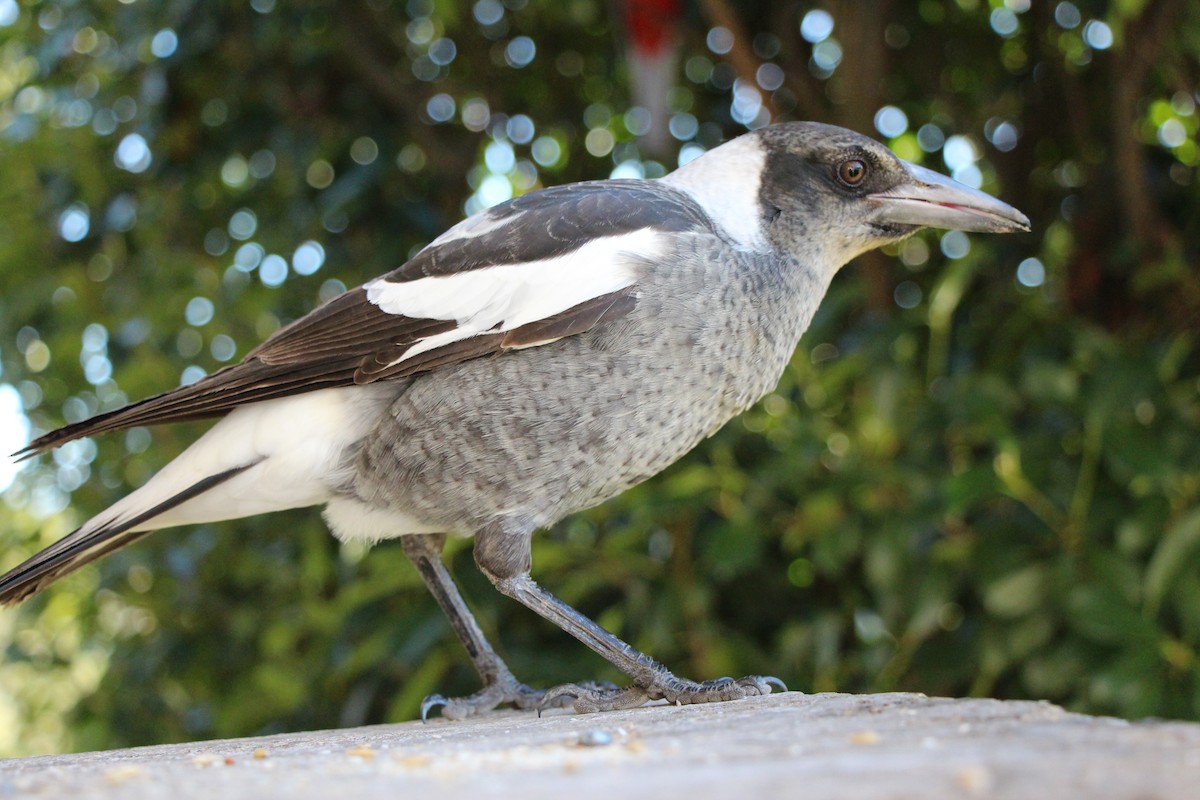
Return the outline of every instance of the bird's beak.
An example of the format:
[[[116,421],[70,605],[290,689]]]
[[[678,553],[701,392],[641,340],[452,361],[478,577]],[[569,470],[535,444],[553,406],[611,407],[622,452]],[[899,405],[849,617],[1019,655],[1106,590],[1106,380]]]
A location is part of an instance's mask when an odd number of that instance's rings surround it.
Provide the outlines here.
[[[1015,208],[983,192],[967,186],[939,173],[908,162],[902,162],[909,175],[909,179],[886,191],[867,196],[877,207],[876,222],[921,226],[975,232],[988,232],[999,233],[1031,230],[1028,218]]]

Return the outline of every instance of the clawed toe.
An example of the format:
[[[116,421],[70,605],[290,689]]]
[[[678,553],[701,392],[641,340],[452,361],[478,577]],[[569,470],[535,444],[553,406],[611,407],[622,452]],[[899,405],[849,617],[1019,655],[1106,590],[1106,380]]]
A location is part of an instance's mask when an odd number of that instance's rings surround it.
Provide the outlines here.
[[[634,708],[642,705],[651,698],[643,687],[633,686],[622,688],[603,682],[590,682],[577,684],[567,684],[555,687],[546,691],[539,706],[539,713],[545,709],[555,707],[571,707],[578,713],[589,713]]]
[[[787,688],[783,681],[773,676],[746,676],[739,679],[725,678],[700,684],[694,689],[687,689],[673,700],[678,704],[713,702],[742,699],[748,697],[770,695],[774,686],[785,692]]]
[[[538,706],[539,713],[546,708],[571,706],[579,714],[635,708],[651,700],[665,699],[678,705],[728,701],[771,694],[773,688],[787,692],[784,682],[774,676],[748,676],[738,679],[725,677],[699,683],[671,677],[647,686],[634,685],[619,689],[613,685],[581,684],[566,684],[547,690]]]
[[[503,694],[485,689],[469,696],[448,698],[440,694],[433,694],[426,697],[421,703],[421,718],[424,723],[428,721],[430,712],[436,709],[440,709],[440,716],[453,720],[460,720],[492,710],[504,702]]]
[[[469,696],[454,698],[448,698],[440,694],[430,694],[421,703],[421,720],[428,721],[429,712],[439,708],[441,716],[453,720],[459,720],[490,711],[502,705],[511,705],[521,709],[539,708],[544,693],[519,682],[513,680],[494,683]]]
[[[577,683],[560,685],[544,691],[536,707],[540,717],[542,711],[555,708],[566,708],[571,707],[578,712],[584,710],[578,707],[580,697],[605,696],[621,691],[616,685],[606,681],[586,681]]]
[[[788,689],[785,683],[779,678],[772,676],[757,676],[758,680],[765,684],[766,690],[759,693],[763,695],[770,694],[772,686],[777,687],[780,692],[786,693]]]
[[[773,688],[786,692],[787,688],[783,681],[773,676],[748,676],[738,679],[725,677],[699,683],[668,676],[647,686],[632,685],[622,688],[602,680],[559,685],[543,692],[514,681],[512,686],[497,682],[467,697],[447,698],[440,694],[431,694],[421,704],[421,719],[426,722],[430,712],[439,708],[443,717],[458,720],[486,712],[505,704],[521,709],[536,709],[540,717],[543,711],[556,708],[571,708],[578,713],[591,713],[635,708],[649,701],[663,699],[678,705],[729,701],[772,694]]]
[[[449,705],[451,700],[440,694],[431,694],[423,699],[420,710],[422,723],[428,721],[428,715],[431,710]]]

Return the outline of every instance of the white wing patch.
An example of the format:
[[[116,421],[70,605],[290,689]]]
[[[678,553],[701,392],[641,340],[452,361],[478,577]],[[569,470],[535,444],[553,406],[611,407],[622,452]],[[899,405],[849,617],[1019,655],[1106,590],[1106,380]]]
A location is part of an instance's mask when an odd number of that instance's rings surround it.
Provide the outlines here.
[[[768,245],[758,212],[763,173],[766,165],[766,151],[754,135],[743,135],[688,163],[658,180],[690,195],[739,248],[752,251],[765,249]]]
[[[458,273],[395,283],[379,278],[365,284],[368,301],[386,313],[418,319],[455,320],[457,328],[419,340],[391,364],[429,350],[487,332],[504,332],[547,318],[592,299],[632,286],[637,278],[633,257],[653,258],[663,252],[665,235],[648,228],[625,234],[595,239],[564,255],[538,261],[499,265]]]

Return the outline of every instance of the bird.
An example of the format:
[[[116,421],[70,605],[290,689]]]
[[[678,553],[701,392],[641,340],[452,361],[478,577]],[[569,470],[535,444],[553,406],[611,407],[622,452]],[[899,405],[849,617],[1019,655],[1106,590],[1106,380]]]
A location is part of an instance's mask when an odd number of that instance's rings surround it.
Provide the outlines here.
[[[677,676],[553,595],[531,578],[533,533],[613,497],[664,469],[774,388],[837,270],[858,254],[903,239],[924,227],[1000,233],[1030,230],[1024,214],[990,195],[898,157],[880,142],[852,131],[816,122],[780,122],[742,134],[656,179],[610,179],[547,187],[516,197],[457,223],[398,268],[349,290],[275,332],[238,362],[192,383],[41,435],[16,455],[24,459],[78,438],[138,426],[216,418],[212,427],[140,487],[0,577],[0,604],[13,605],[80,567],[163,528],[227,520],[291,508],[324,506],[324,518],[339,540],[371,542],[397,537],[480,673],[482,689],[464,697],[425,697],[420,713],[462,719],[503,706],[595,712],[636,707],[654,699],[680,704],[726,701],[787,689],[777,678],[762,675],[694,681]],[[440,557],[447,537],[473,537],[474,562],[495,588],[578,639],[631,680],[624,688],[591,680],[538,690],[517,679],[483,634]]]

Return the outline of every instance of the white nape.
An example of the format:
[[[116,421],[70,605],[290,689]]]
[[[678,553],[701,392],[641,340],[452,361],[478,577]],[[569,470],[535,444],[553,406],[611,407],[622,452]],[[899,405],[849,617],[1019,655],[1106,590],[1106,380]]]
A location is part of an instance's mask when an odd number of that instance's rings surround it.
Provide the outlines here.
[[[766,250],[768,245],[758,209],[763,176],[766,165],[766,152],[755,135],[745,135],[728,142],[700,156],[658,180],[690,195],[738,248],[753,251]]]

